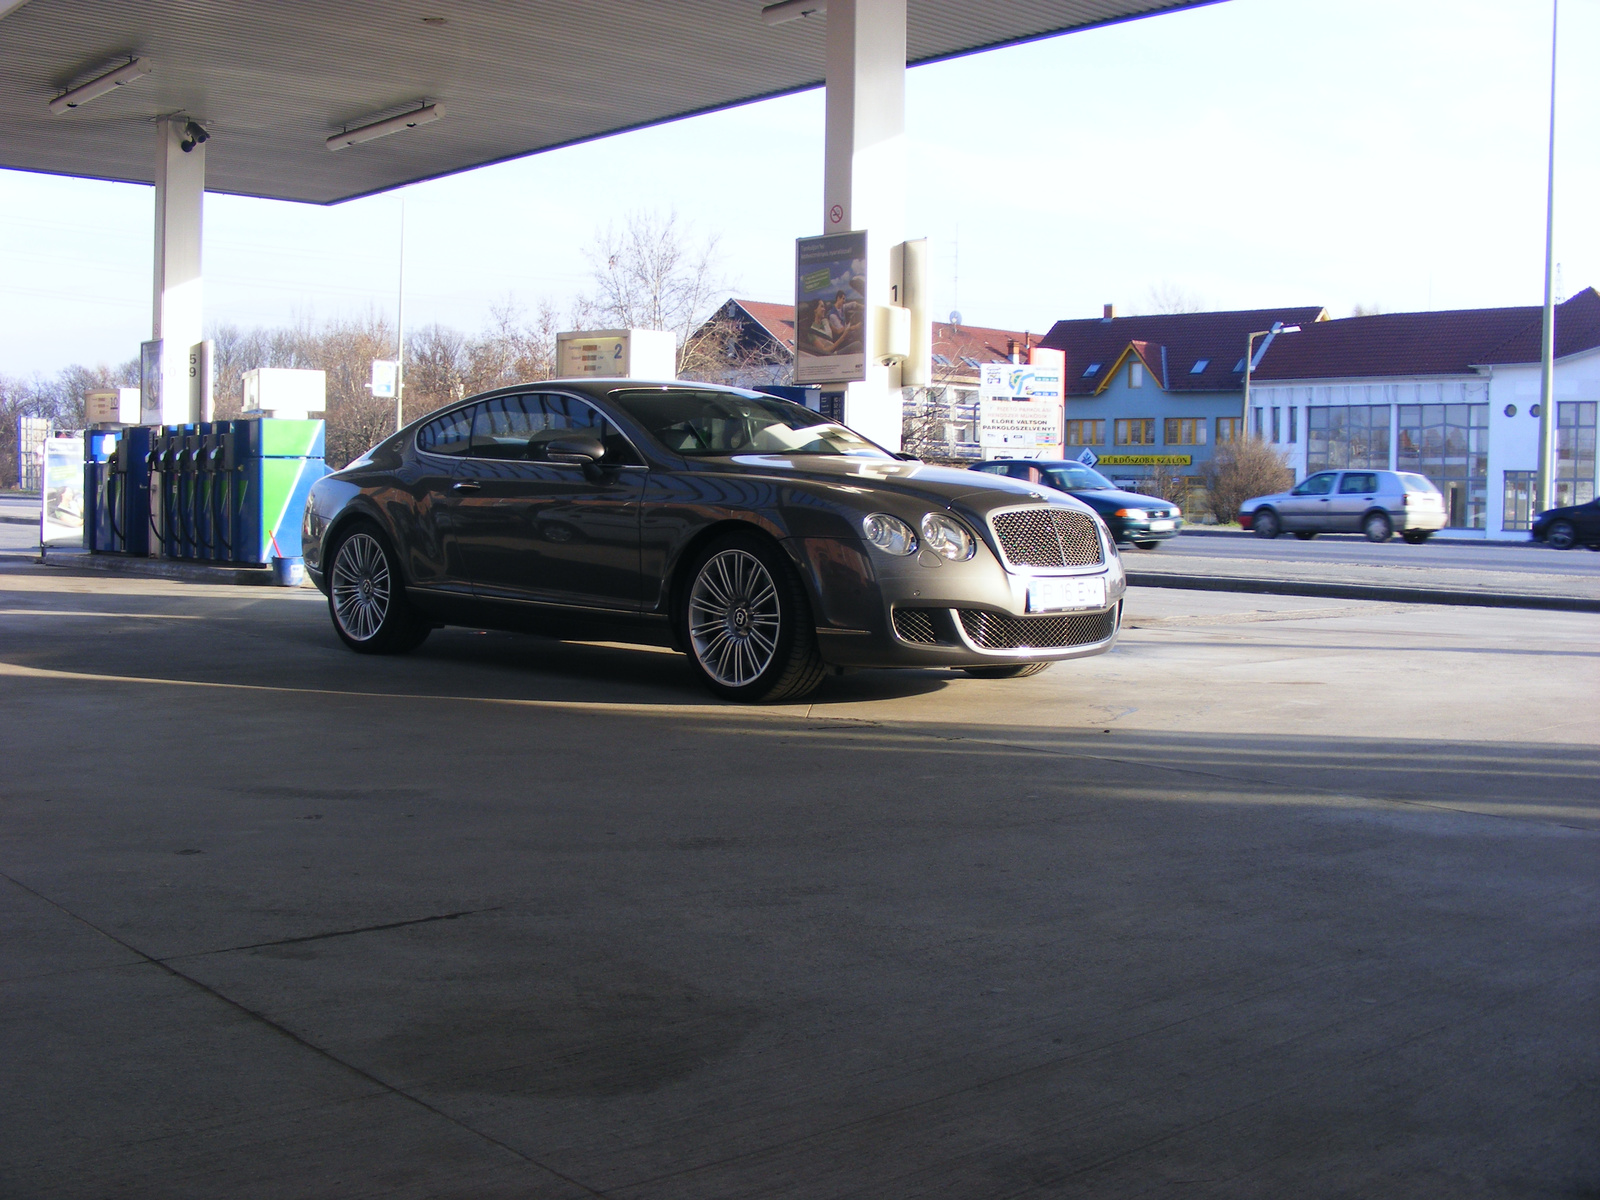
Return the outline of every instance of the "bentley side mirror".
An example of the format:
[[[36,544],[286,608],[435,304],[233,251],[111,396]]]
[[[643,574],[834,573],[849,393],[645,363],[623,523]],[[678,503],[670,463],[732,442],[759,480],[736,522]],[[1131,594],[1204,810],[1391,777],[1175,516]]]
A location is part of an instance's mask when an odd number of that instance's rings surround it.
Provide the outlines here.
[[[596,463],[605,456],[605,448],[600,439],[590,435],[576,434],[571,436],[554,439],[544,444],[547,461],[586,466]]]

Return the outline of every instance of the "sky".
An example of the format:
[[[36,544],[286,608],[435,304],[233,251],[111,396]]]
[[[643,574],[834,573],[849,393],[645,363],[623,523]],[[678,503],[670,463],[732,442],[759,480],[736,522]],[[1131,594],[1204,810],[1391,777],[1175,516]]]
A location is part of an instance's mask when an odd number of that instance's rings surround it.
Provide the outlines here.
[[[1389,311],[1538,304],[1542,297],[1551,32],[1548,0],[1228,0],[1218,5],[1068,35],[915,69],[908,73],[909,235],[930,238],[937,317],[958,308],[966,324],[1043,332],[1056,320],[1151,307],[1156,290],[1180,291],[1210,309],[1319,304],[1341,318],[1357,304]],[[820,90],[654,127],[329,207],[208,194],[204,212],[207,321],[253,327],[395,312],[404,194],[406,324],[485,328],[492,305],[552,303],[563,314],[588,285],[583,247],[634,211],[675,212],[697,241],[715,236],[723,295],[792,303],[793,239],[821,232],[823,98]],[[71,363],[123,362],[150,333],[152,188],[0,171],[0,376],[47,375]],[[1600,282],[1600,72],[1600,0],[1562,0],[1558,108],[1555,249],[1565,295]],[[604,186],[622,163],[637,187]]]

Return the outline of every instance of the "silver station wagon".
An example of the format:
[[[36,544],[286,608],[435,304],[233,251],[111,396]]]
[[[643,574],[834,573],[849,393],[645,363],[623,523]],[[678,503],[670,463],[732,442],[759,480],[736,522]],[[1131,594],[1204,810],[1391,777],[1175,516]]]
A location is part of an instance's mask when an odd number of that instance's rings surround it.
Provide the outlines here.
[[[1421,544],[1446,523],[1444,499],[1433,482],[1420,474],[1379,470],[1334,470],[1315,473],[1288,492],[1252,498],[1240,505],[1239,520],[1242,527],[1270,540],[1287,531],[1306,541],[1320,533],[1361,532],[1371,541],[1382,543],[1398,532],[1409,544]]]

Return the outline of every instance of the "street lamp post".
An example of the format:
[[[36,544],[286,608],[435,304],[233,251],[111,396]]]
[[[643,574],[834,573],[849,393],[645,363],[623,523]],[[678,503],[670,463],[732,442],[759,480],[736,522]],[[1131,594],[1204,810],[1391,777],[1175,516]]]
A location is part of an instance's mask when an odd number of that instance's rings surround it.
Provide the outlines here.
[[[1539,422],[1539,448],[1537,470],[1537,510],[1556,507],[1555,491],[1557,468],[1556,443],[1556,402],[1554,392],[1555,322],[1552,271],[1556,109],[1556,85],[1558,0],[1552,0],[1552,45],[1551,88],[1547,169],[1547,213],[1545,248],[1544,289],[1541,340],[1541,392]]]
[[[1248,433],[1249,423],[1251,380],[1254,364],[1254,347],[1256,339],[1264,337],[1272,338],[1281,333],[1300,333],[1300,326],[1286,326],[1280,321],[1274,323],[1269,330],[1250,333],[1247,338],[1247,352],[1245,359],[1243,393],[1243,407],[1241,415],[1241,438]]]

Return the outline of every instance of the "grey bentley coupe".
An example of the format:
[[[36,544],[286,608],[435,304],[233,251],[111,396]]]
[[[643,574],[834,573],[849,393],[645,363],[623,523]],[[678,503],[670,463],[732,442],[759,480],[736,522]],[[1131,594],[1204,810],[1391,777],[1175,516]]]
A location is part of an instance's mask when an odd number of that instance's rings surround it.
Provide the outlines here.
[[[1125,577],[1113,539],[1089,507],[1046,486],[904,460],[803,406],[758,393],[699,384],[585,379],[506,387],[432,412],[313,486],[304,520],[305,567],[327,598],[337,635],[358,653],[405,653],[442,625],[524,631],[557,637],[671,644],[686,654],[713,693],[740,702],[791,700],[809,693],[828,673],[863,667],[957,668],[989,679],[1032,675],[1057,660],[1104,653],[1118,636]]]

